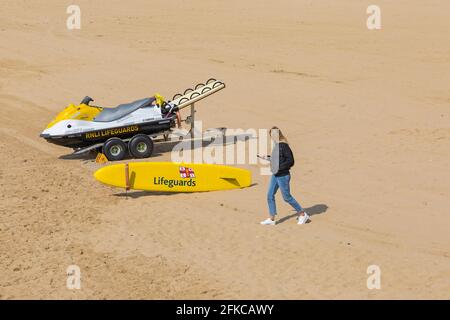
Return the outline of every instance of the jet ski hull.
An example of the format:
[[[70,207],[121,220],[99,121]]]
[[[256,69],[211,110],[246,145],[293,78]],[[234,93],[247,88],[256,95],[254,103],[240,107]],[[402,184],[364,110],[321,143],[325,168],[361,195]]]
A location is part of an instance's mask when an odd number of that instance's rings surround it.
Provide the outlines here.
[[[95,144],[102,143],[113,137],[117,137],[121,139],[125,139],[130,138],[137,134],[144,134],[148,135],[162,132],[168,130],[175,125],[174,119],[170,119],[158,120],[157,122],[153,122],[129,125],[125,126],[100,129],[101,130],[93,130],[80,133],[64,135],[53,136],[46,134],[41,134],[42,138],[46,139],[47,142],[61,146],[72,148],[74,149],[87,147]]]

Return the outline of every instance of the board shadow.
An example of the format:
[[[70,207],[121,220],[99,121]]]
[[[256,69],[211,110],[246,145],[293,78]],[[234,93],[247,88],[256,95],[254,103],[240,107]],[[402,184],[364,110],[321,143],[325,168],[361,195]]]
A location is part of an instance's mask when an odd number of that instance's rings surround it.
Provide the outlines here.
[[[114,196],[123,198],[123,197],[127,198],[127,197],[135,199],[137,198],[144,197],[156,196],[167,195],[173,195],[185,193],[201,193],[216,192],[214,191],[209,191],[187,192],[174,192],[152,191],[129,191],[127,192],[122,192],[114,194],[113,193]],[[259,184],[255,183],[254,183],[249,186],[245,188],[241,188],[244,189],[250,188]],[[223,191],[228,191],[226,190],[221,190]]]

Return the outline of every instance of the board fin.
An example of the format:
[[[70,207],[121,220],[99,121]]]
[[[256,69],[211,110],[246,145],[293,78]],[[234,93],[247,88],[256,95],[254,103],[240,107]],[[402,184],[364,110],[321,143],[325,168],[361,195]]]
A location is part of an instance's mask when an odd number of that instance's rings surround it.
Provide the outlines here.
[[[237,179],[236,178],[226,177],[222,177],[220,178],[238,187],[241,187],[241,185]]]

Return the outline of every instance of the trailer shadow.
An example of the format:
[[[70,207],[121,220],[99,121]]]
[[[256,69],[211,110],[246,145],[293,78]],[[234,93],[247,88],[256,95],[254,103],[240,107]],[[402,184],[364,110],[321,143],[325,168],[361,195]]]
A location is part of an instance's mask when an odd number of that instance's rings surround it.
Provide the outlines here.
[[[155,144],[155,151],[162,152],[160,153],[172,152],[177,145],[177,149],[188,150],[194,150],[200,148],[204,148],[210,146],[216,146],[216,147],[229,145],[238,143],[239,142],[245,142],[251,139],[257,139],[249,134],[238,134],[236,135],[227,136],[224,138],[222,137],[218,139],[218,137],[207,137],[204,139],[186,139],[178,140],[162,141]]]
[[[309,214],[307,215],[312,216],[324,213],[329,209],[328,205],[324,204],[317,204],[308,208],[304,208],[304,210]],[[277,223],[278,224],[282,223],[293,218],[297,217],[298,215],[297,213],[293,213],[278,220]],[[310,220],[306,223],[310,223],[311,222]]]
[[[91,151],[81,154],[67,154],[59,156],[58,158],[64,160],[95,160],[95,159],[97,155],[98,154],[93,151]]]
[[[218,136],[222,139],[213,136],[200,139],[186,139],[178,140],[174,139],[166,141],[162,139],[154,140],[154,151],[150,159],[160,156],[168,152],[172,152],[176,146],[182,150],[193,150],[210,146],[225,146],[238,143],[239,142],[245,142],[251,139],[257,139],[250,134],[244,134],[239,134],[227,136]],[[79,154],[67,154],[59,156],[59,159],[66,160],[86,160],[84,161],[96,160],[97,152],[93,150]],[[130,156],[128,156],[123,160],[129,160],[134,159]]]

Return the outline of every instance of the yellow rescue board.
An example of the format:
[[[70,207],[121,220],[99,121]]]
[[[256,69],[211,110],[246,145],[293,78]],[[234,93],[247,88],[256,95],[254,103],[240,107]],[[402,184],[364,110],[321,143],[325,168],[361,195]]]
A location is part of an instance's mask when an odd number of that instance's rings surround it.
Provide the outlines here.
[[[187,163],[157,162],[135,162],[127,164],[119,164],[109,165],[99,169],[94,173],[94,177],[99,181],[107,185],[137,190],[173,192],[195,192],[225,190],[247,187],[251,185],[251,172],[247,170],[222,165]]]

